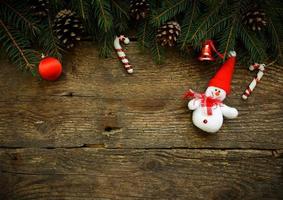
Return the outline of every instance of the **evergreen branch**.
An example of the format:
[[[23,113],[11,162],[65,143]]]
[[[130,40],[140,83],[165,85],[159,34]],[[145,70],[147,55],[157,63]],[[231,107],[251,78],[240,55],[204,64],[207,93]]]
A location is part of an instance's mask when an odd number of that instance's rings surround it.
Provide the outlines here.
[[[25,50],[20,47],[20,46],[9,30],[8,28],[0,18],[0,24],[4,30],[9,39],[12,43],[12,45],[16,48],[24,62],[25,62],[25,68],[31,71],[32,71],[35,65],[30,62],[25,53]],[[10,48],[8,46],[7,50],[7,54]]]
[[[154,25],[159,26],[170,19],[186,9],[188,1],[189,0],[179,0],[179,1],[172,3],[170,3],[168,7],[162,8],[160,13],[159,13],[155,16],[152,17],[152,21]]]
[[[242,0],[237,0],[239,1],[234,1],[234,3],[229,3],[231,4],[230,6],[228,1],[227,6],[228,6],[224,11],[224,12],[227,16],[228,13],[231,13],[232,16],[231,19],[226,21],[227,24],[224,30],[222,30],[222,35],[220,39],[219,38],[220,44],[220,48],[222,51],[224,55],[224,60],[230,51],[234,49],[238,31],[237,32],[239,26],[237,25],[240,23],[241,15],[240,17],[241,12],[240,12],[243,6],[246,2]],[[225,21],[224,24],[225,26]]]
[[[233,23],[235,23],[235,19],[234,19],[230,27],[229,35],[228,36],[224,51],[223,50],[224,54],[224,59],[225,59],[227,54],[229,53],[228,50],[228,49],[230,50],[232,49],[229,49],[229,46],[231,46],[231,43],[235,41],[235,35],[232,35],[235,33],[232,31],[235,31],[234,28],[235,28],[235,24]]]
[[[96,17],[98,20],[98,24],[99,28],[103,30],[104,32],[108,32],[113,26],[113,18],[110,11],[111,10],[109,0],[92,0],[92,3],[95,7],[95,11]]]
[[[280,58],[282,58],[282,48],[281,50],[280,45],[281,41],[280,43],[280,37],[272,21],[273,20],[269,20],[269,23],[270,25],[273,38],[274,40],[275,38],[276,43],[275,48],[277,49],[278,53],[277,57],[278,56]]]
[[[114,19],[113,24],[114,22],[114,28],[119,32],[123,32],[128,29],[128,21],[130,17],[129,18],[128,12],[129,14],[128,6],[122,1],[119,2],[119,3],[115,0],[110,0],[111,2],[112,14]]]
[[[143,29],[142,40],[141,41],[143,46],[145,46],[145,41],[147,26],[147,21],[144,25]]]
[[[189,36],[191,29],[192,24],[193,22],[194,16],[196,12],[197,3],[196,1],[198,0],[193,0],[192,9],[190,16],[189,14],[187,14],[186,20],[189,16],[190,17],[189,22],[189,23],[183,26],[182,29],[183,30],[185,30],[185,36],[182,35],[184,35],[182,32],[181,44],[182,42],[181,47],[181,49],[185,49],[188,41]]]
[[[147,31],[148,27],[148,23],[146,20],[139,28],[137,34],[139,45],[141,47],[142,51],[146,45],[147,41],[145,41],[149,38],[147,36],[148,32]]]
[[[128,11],[127,11],[120,6],[116,1],[117,0],[111,0],[112,3],[116,9],[117,11],[118,9],[120,14],[121,13],[120,16],[119,16],[121,19],[122,15],[121,14],[122,14],[128,19],[129,18]]]
[[[152,54],[154,58],[154,61],[158,64],[160,64],[164,62],[162,49],[161,48],[157,42],[158,41],[155,41],[152,46],[151,49]]]
[[[93,9],[91,4],[89,0],[72,0],[71,3],[71,5],[72,9],[76,11],[76,12],[79,16],[83,24],[85,32],[94,37],[95,28],[94,23],[96,22],[93,16],[92,16],[93,14],[92,9]]]
[[[109,32],[105,33],[100,33],[100,37],[99,42],[101,46],[99,54],[100,56],[106,58],[110,56],[111,56],[113,49],[113,38],[114,40],[113,34],[111,29]]]
[[[61,0],[49,0],[49,14],[53,15],[54,14],[58,13],[60,10],[65,8],[65,5],[64,7],[65,2]]]
[[[84,9],[83,0],[79,0],[80,12],[83,19],[84,21],[86,17],[86,15]]]
[[[48,24],[42,27],[41,32],[38,39],[40,44],[44,49],[44,53],[50,56],[53,56],[59,59],[60,61],[62,58],[62,56],[60,52],[62,50],[59,45],[60,43],[56,36],[54,35],[51,20],[49,15],[48,17]]]
[[[195,41],[197,37],[198,36],[199,36],[201,32],[204,32],[203,27],[204,29],[205,25],[209,27],[209,20],[210,22],[212,18],[213,19],[217,17],[212,15],[214,15],[218,12],[221,7],[223,3],[223,1],[222,1],[216,6],[215,6],[211,12],[203,18],[201,18],[201,23],[197,28],[192,35],[190,39],[191,41]],[[200,41],[196,41],[195,43],[200,43]]]
[[[272,61],[266,65],[266,67],[274,65],[278,60],[276,59]]]
[[[15,21],[11,22],[15,25],[21,24],[20,28],[18,25],[17,27],[27,31],[29,31],[31,30],[34,35],[39,29],[36,24],[36,23],[27,18],[24,14],[20,12],[15,8],[11,5],[5,1],[2,1],[2,3],[11,11],[6,14],[7,21],[8,19],[13,20]],[[28,28],[28,29],[26,28],[27,26]]]
[[[89,15],[91,10],[90,7],[90,3],[89,5],[88,1],[80,0],[73,0],[72,2],[71,0],[71,5],[74,10],[76,10],[79,15],[84,22],[87,22],[89,19]]]
[[[208,29],[206,30],[208,31],[204,32],[204,35],[208,35],[208,34],[213,35],[215,34],[215,29],[216,31],[218,26],[220,30],[223,25],[224,27],[223,23],[224,25],[227,20],[228,22],[228,19],[233,17],[233,15],[229,15],[229,16],[221,18],[220,20],[215,23]],[[212,38],[209,36],[208,36],[208,38]],[[213,31],[214,33],[212,33]]]
[[[245,28],[242,24],[239,24],[238,28],[238,34],[240,37],[245,46],[250,53],[251,57],[250,61],[251,60],[254,62],[262,62],[267,57],[266,54],[264,46],[262,41],[258,39],[256,34],[252,33]]]

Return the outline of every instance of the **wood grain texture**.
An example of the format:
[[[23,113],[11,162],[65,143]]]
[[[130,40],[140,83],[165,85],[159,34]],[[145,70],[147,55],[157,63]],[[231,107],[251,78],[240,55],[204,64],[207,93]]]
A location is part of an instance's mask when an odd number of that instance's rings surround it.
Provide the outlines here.
[[[39,81],[16,71],[14,67],[4,61],[1,65],[0,82],[1,91],[0,110],[0,147],[64,147],[90,145],[103,145],[108,148],[172,148],[176,147],[187,148],[243,148],[266,149],[283,149],[283,143],[282,131],[283,125],[283,111],[282,107],[283,97],[282,87],[283,81],[283,68],[278,66],[269,66],[265,75],[249,100],[245,102],[241,99],[241,95],[254,74],[248,72],[247,66],[237,66],[232,85],[233,89],[232,93],[225,102],[229,105],[238,108],[240,114],[238,118],[233,120],[226,120],[218,135],[208,135],[193,126],[191,119],[191,111],[187,110],[186,102],[180,98],[184,92],[190,88],[200,92],[204,90],[209,79],[213,76],[219,65],[201,65],[190,60],[183,59],[174,52],[170,53],[164,65],[159,66],[153,64],[149,55],[140,53],[134,43],[129,47],[127,53],[135,67],[135,72],[132,76],[126,73],[116,57],[105,59],[99,59],[97,50],[89,43],[85,43],[67,57],[64,62],[65,74],[59,81],[53,82]]]
[[[83,42],[81,46],[65,58],[63,76],[56,82],[39,81],[27,74],[23,74],[5,60],[0,62],[0,200],[13,200],[50,199],[54,200],[101,199],[205,199],[221,200],[246,199],[250,200],[283,199],[283,111],[282,107],[283,93],[283,68],[279,66],[269,66],[263,78],[247,102],[241,100],[242,93],[255,74],[248,72],[248,66],[237,66],[233,80],[232,93],[225,102],[229,105],[238,108],[240,114],[237,119],[224,121],[224,125],[218,134],[205,134],[193,126],[191,119],[191,113],[186,107],[187,102],[181,99],[183,93],[190,88],[200,92],[205,90],[207,83],[216,71],[220,64],[206,65],[182,58],[175,52],[168,52],[168,58],[163,66],[154,65],[149,55],[139,53],[135,43],[128,47],[127,54],[131,62],[135,67],[134,75],[128,75],[116,57],[105,59],[99,59],[97,49],[91,43]]]
[[[283,159],[282,153],[276,156],[270,151],[246,150],[158,150],[112,150],[92,148],[66,149],[17,149],[1,150],[0,153],[2,174],[0,194],[1,199],[15,199],[19,200],[26,199],[144,199],[227,199],[231,200],[256,199],[283,199],[282,169]]]

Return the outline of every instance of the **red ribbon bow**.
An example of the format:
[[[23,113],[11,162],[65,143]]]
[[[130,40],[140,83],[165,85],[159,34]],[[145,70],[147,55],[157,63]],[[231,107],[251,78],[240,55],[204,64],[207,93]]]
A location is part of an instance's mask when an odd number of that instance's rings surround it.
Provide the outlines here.
[[[184,94],[183,98],[194,98],[198,100],[199,98],[201,101],[201,106],[206,109],[208,115],[212,115],[212,107],[216,105],[221,105],[222,103],[222,101],[217,99],[215,99],[211,97],[206,96],[204,93],[200,94],[202,93],[197,93],[192,90],[190,90]]]

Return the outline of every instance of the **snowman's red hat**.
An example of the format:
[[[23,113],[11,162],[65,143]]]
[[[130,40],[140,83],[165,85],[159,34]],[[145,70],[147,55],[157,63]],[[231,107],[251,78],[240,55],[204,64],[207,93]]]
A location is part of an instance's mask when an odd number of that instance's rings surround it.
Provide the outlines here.
[[[234,70],[234,68],[236,61],[236,53],[235,51],[231,51],[230,53],[229,51],[229,57],[217,72],[215,76],[211,79],[208,85],[208,86],[212,86],[217,87],[222,89],[227,93],[225,94],[229,94],[231,90],[231,83]]]

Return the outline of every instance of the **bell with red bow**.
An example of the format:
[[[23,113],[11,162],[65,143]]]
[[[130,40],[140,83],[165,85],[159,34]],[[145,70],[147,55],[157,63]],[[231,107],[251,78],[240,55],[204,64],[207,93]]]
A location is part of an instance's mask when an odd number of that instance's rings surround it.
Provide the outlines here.
[[[198,60],[203,61],[215,61],[215,58],[213,56],[213,52],[215,52],[222,60],[224,57],[224,56],[216,50],[214,43],[212,40],[206,40],[203,44],[200,56],[199,55]]]

